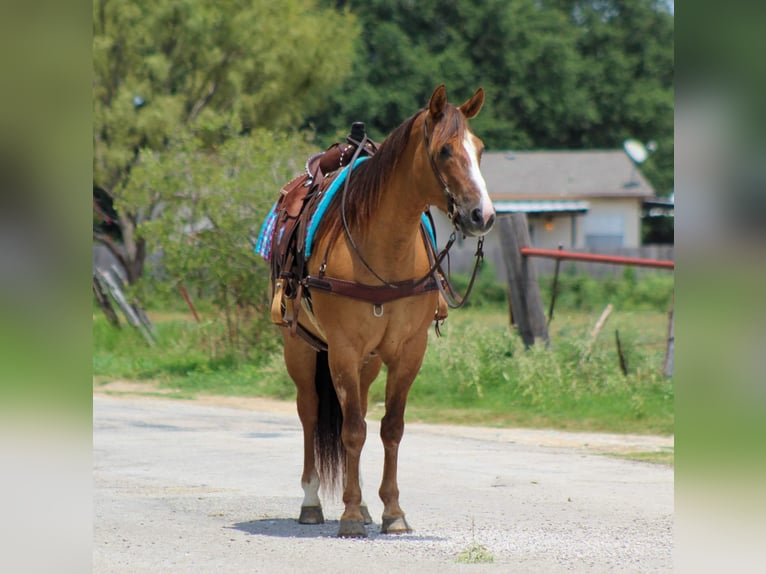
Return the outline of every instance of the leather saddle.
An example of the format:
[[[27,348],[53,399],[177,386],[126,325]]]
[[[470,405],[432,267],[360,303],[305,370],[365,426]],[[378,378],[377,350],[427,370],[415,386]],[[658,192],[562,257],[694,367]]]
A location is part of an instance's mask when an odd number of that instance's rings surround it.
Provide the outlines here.
[[[379,145],[366,137],[363,123],[354,123],[346,142],[335,143],[324,151],[312,156],[307,160],[305,172],[296,177],[282,187],[276,207],[276,218],[271,246],[271,258],[272,303],[271,310],[272,321],[278,325],[289,327],[293,335],[299,327],[297,317],[303,287],[301,283],[306,270],[305,247],[307,228],[324,190],[328,187],[339,170],[349,164],[354,157],[373,156]]]

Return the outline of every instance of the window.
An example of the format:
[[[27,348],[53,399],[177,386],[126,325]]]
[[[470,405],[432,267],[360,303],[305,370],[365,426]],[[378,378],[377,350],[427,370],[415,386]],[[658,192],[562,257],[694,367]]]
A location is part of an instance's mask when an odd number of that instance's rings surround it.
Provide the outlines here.
[[[625,225],[624,215],[620,214],[608,214],[590,213],[584,219],[585,244],[588,249],[606,249],[624,246]]]

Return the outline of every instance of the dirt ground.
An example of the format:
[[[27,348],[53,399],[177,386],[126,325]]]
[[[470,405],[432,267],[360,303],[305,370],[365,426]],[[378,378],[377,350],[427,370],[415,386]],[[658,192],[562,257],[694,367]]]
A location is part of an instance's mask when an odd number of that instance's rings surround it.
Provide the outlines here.
[[[122,382],[98,387],[94,397],[94,573],[283,572],[501,572],[544,573],[567,572],[672,572],[673,510],[673,470],[669,466],[618,459],[602,453],[651,451],[672,448],[673,438],[414,424],[407,425],[400,453],[399,480],[402,505],[415,532],[397,537],[379,534],[382,505],[376,494],[383,461],[378,422],[368,420],[368,437],[362,459],[363,493],[375,522],[368,527],[368,539],[350,540],[335,538],[343,504],[337,499],[323,499],[326,524],[312,527],[296,523],[301,499],[302,435],[294,404],[264,399],[207,397],[192,401],[163,398],[159,391],[146,395],[147,385]],[[493,561],[464,564],[472,559]]]

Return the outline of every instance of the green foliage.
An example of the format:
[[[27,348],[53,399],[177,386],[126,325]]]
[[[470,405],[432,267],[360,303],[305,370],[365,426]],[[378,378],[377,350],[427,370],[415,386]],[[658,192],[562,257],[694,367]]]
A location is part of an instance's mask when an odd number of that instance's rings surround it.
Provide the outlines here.
[[[408,403],[408,420],[454,421],[511,426],[535,426],[600,431],[673,433],[674,384],[661,375],[667,320],[665,313],[647,312],[615,313],[592,349],[588,359],[580,364],[596,313],[559,316],[554,320],[551,349],[539,344],[526,352],[518,336],[508,326],[506,312],[484,310],[461,310],[450,315],[438,340],[433,334],[421,370],[413,386]],[[133,329],[114,330],[101,315],[95,316],[93,334],[93,372],[98,380],[126,379],[159,381],[164,387],[193,396],[198,393],[293,398],[295,391],[285,369],[275,327],[267,327],[274,347],[244,360],[230,354],[222,343],[223,329],[214,322],[195,323],[187,317],[162,318],[152,314],[159,331],[159,346],[150,349]],[[628,363],[629,374],[626,378],[619,369],[611,327],[619,330]],[[385,369],[369,391],[372,408],[384,400]]]
[[[494,562],[494,556],[489,552],[485,546],[474,542],[458,555],[456,559],[456,563],[465,563],[469,564],[480,563],[490,563]]]
[[[472,290],[466,303],[465,307],[484,307],[493,306],[497,307],[507,305],[507,301],[506,286],[497,280],[493,264],[485,258],[477,274]],[[470,282],[471,274],[452,274],[451,279],[452,285],[461,296],[465,294]]]
[[[294,398],[294,387],[285,370],[275,328],[270,328],[271,348],[263,349],[248,360],[243,360],[229,352],[225,343],[225,331],[219,323],[207,320],[199,325],[187,317],[181,316],[159,320],[153,315],[158,332],[157,347],[149,348],[137,331],[129,328],[115,329],[100,315],[95,315],[93,325],[93,375],[99,380],[121,380],[156,381],[188,397],[199,393],[242,396],[253,395],[264,395],[282,398]]]
[[[559,275],[554,313],[565,311],[588,311],[601,310],[605,305],[612,303],[621,311],[634,311],[639,310],[664,312],[668,310],[674,288],[674,276],[666,272],[652,272],[643,274],[639,278],[634,268],[625,267],[620,277],[609,275],[602,278],[595,278],[585,274],[576,274],[573,267],[566,271],[562,271]],[[507,285],[496,279],[496,273],[491,262],[485,259],[477,275],[472,291],[465,308],[489,308],[499,310],[507,308]],[[539,281],[541,296],[547,314],[553,285],[553,276],[540,276]],[[451,278],[454,288],[462,295],[466,290],[470,281],[470,274],[453,274]]]
[[[333,91],[326,107],[312,114],[310,122],[322,134],[333,137],[351,121],[366,121],[372,136],[381,139],[417,108],[424,106],[436,85],[444,81],[455,101],[469,97],[480,84],[488,92],[483,111],[472,124],[489,149],[572,148],[619,148],[626,137],[655,141],[659,147],[641,168],[660,194],[669,194],[673,187],[673,126],[674,20],[665,3],[654,0],[609,0],[598,2],[578,0],[479,0],[400,2],[373,0],[350,7],[364,30],[353,54],[353,74]]]
[[[585,274],[577,274],[570,272],[561,272],[558,279],[557,294],[554,313],[558,313],[563,310],[581,310],[590,311],[599,310],[611,302],[619,311],[649,310],[668,311],[674,288],[674,276],[666,272],[645,273],[639,280],[634,269],[627,266],[620,277],[608,276],[597,279]],[[553,276],[539,278],[542,299],[546,306],[550,300],[553,283]]]
[[[478,543],[476,539],[475,528],[475,521],[472,516],[471,525],[472,540],[470,545],[457,556],[456,561],[458,563],[490,563],[494,562],[494,557],[487,549],[484,545]]]
[[[161,256],[161,268],[144,279],[144,290],[154,289],[168,297],[181,284],[208,307],[212,319],[224,327],[224,340],[228,353],[244,357],[272,348],[275,331],[271,329],[268,312],[269,304],[269,267],[252,251],[260,226],[277,196],[277,190],[297,172],[311,148],[302,137],[279,135],[259,129],[246,136],[230,139],[212,151],[205,150],[198,140],[184,139],[170,146],[163,152],[143,151],[125,190],[124,198],[119,205],[129,212],[151,203],[162,207],[137,229]]]
[[[295,127],[324,101],[328,92],[351,71],[348,58],[327,57],[327,45],[342,54],[349,53],[358,32],[355,17],[349,13],[317,7],[313,0],[285,0],[277,3],[260,0],[177,0],[165,2],[97,0],[93,6],[93,185],[115,196],[122,250],[129,281],[132,285],[141,278],[145,259],[149,253],[140,225],[165,207],[156,194],[142,193],[142,185],[130,181],[140,160],[146,172],[150,156],[156,164],[150,168],[157,174],[168,171],[174,153],[190,154],[197,150],[199,161],[206,161],[215,152],[233,138],[253,134],[262,129],[294,133]],[[195,171],[195,179],[181,183],[178,177],[167,183],[183,193],[214,192],[202,166]],[[161,181],[155,180],[153,190],[161,188]],[[209,172],[220,168],[212,163]]]
[[[277,3],[260,0],[196,0],[107,2],[100,0],[93,3],[94,182],[110,191],[126,178],[139,149],[162,150],[182,132],[191,131],[208,146],[219,144],[232,136],[259,128],[282,129],[292,127],[323,102],[327,92],[351,70],[347,57],[326,57],[326,46],[332,45],[339,54],[349,53],[357,31],[354,15],[317,7],[312,0],[287,0]],[[136,96],[145,103],[136,107]]]
[[[581,361],[595,317],[577,315],[578,320],[559,318],[560,328],[553,331],[551,349],[539,344],[525,351],[519,337],[510,331],[504,316],[465,312],[452,314],[445,325],[443,338],[432,340],[419,375],[410,393],[410,404],[426,406],[432,410],[471,409],[485,421],[500,420],[506,424],[551,426],[561,428],[585,428],[623,432],[651,432],[672,433],[674,385],[661,374],[666,324],[665,314],[623,313],[612,319],[610,325],[619,329],[623,346],[627,350],[628,376],[624,376],[620,370],[611,330],[606,330],[595,344],[587,360]]]

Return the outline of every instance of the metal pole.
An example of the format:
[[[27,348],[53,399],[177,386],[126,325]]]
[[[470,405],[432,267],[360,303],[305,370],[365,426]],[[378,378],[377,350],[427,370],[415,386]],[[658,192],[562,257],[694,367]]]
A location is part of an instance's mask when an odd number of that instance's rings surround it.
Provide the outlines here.
[[[548,328],[553,317],[555,301],[557,296],[558,286],[558,281],[559,271],[561,259],[557,258],[555,265],[554,276],[552,288],[551,300],[549,310],[549,314],[547,324]],[[558,249],[560,252],[563,248],[563,245],[559,244]]]
[[[559,250],[525,247],[520,249],[523,256],[532,256],[552,258],[558,260],[563,259],[612,264],[674,269],[674,261],[670,260],[661,260],[594,254]]]

